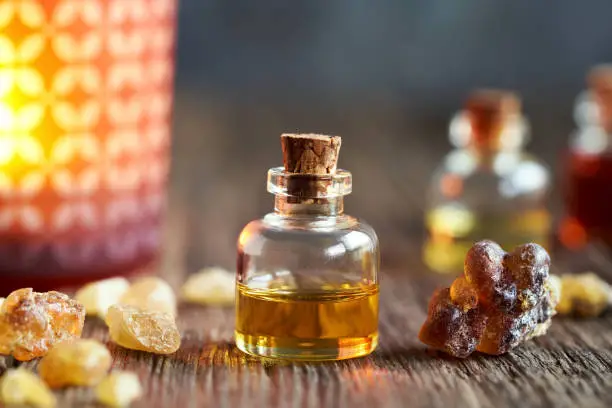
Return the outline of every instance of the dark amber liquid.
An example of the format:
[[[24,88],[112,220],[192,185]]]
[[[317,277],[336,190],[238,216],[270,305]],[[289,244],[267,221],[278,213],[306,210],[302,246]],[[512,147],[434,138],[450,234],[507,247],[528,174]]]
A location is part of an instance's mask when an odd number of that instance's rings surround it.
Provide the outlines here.
[[[311,292],[300,292],[251,289],[239,283],[237,291],[236,318],[236,341],[239,348],[247,353],[266,357],[300,360],[336,360],[362,356],[370,353],[377,346],[378,332],[378,285],[346,289],[341,288]]]
[[[602,155],[591,155],[572,153],[567,158],[567,176],[565,186],[565,199],[567,214],[560,226],[559,234],[561,242],[569,248],[579,248],[592,239],[599,239],[612,245],[612,154]]]

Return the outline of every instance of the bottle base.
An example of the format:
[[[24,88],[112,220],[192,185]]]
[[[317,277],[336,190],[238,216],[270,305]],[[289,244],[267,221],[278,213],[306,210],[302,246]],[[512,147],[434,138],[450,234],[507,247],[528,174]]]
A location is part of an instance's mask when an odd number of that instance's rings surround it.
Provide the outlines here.
[[[306,339],[302,338],[248,335],[235,331],[235,338],[238,349],[250,355],[267,358],[300,361],[320,361],[341,360],[365,356],[374,351],[378,343],[378,332],[365,337],[335,338],[322,338]]]

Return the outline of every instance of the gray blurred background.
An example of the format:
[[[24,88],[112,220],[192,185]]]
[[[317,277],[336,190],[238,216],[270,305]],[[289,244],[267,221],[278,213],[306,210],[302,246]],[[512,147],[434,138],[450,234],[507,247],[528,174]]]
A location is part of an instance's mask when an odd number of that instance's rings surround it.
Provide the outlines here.
[[[366,219],[378,230],[386,263],[405,262],[403,249],[393,244],[400,238],[420,236],[423,199],[430,173],[451,147],[447,138],[448,119],[461,105],[467,93],[475,87],[500,87],[520,91],[532,128],[532,137],[527,149],[545,159],[559,177],[560,156],[573,126],[572,109],[576,94],[583,88],[585,71],[594,64],[612,60],[612,4],[609,0],[585,1],[402,0],[390,1],[334,0],[287,1],[273,0],[180,0],[177,65],[170,228],[175,228],[168,251],[180,251],[190,270],[206,265],[218,264],[233,268],[236,235],[247,221],[272,210],[272,196],[265,192],[266,169],[281,164],[279,133],[301,131],[342,135],[340,166],[354,173],[354,193],[346,199],[346,212]],[[550,205],[558,212],[562,210],[557,194],[553,194]]]

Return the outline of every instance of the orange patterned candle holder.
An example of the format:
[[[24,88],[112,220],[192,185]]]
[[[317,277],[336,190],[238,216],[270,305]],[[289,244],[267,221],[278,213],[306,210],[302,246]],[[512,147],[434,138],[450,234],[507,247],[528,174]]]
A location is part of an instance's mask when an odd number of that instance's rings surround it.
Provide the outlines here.
[[[176,0],[1,0],[0,5],[0,269],[1,293],[20,286],[30,286],[40,290],[118,274],[126,274],[151,265],[157,255],[160,243],[160,223],[165,200],[165,186],[168,172],[173,73],[173,61]]]

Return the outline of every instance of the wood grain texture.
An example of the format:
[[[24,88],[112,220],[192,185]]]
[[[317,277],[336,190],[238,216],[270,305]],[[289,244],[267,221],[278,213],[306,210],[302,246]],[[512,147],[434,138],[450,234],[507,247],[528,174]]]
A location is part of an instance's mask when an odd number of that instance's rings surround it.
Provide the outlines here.
[[[142,382],[146,396],[133,407],[296,407],[443,407],[612,407],[612,313],[589,320],[556,318],[548,334],[498,358],[477,354],[461,361],[427,350],[416,337],[424,318],[427,299],[435,287],[448,284],[451,278],[428,273],[420,260],[423,195],[430,173],[446,149],[445,122],[409,119],[398,105],[372,106],[359,110],[333,109],[327,106],[305,112],[288,107],[208,105],[184,95],[179,99],[170,206],[161,272],[176,288],[184,279],[184,275],[204,266],[218,264],[231,268],[235,258],[235,238],[244,223],[272,209],[272,197],[265,192],[265,171],[282,162],[277,136],[285,131],[327,131],[343,135],[343,151],[339,166],[354,171],[354,194],[346,200],[346,212],[365,217],[377,230],[382,242],[383,268],[381,279],[380,346],[370,357],[334,363],[302,364],[277,363],[246,357],[233,344],[233,309],[181,306],[178,323],[183,335],[182,348],[171,356],[158,356],[126,350],[111,343],[103,322],[93,319],[86,322],[85,335],[106,342],[114,357],[113,368],[136,371]],[[612,280],[612,258],[608,250],[594,244],[580,255],[553,253],[553,272],[560,273],[590,269]],[[92,391],[84,388],[57,392],[60,407],[94,407]],[[225,166],[225,157],[248,156],[239,168]],[[0,370],[18,365],[12,358],[0,358]],[[553,142],[539,146],[551,159]],[[255,135],[258,140],[249,144],[239,135]],[[551,123],[550,133],[569,133]],[[23,365],[34,370],[38,362],[30,362]],[[377,140],[363,149],[365,140]],[[420,137],[404,138],[409,133]]]
[[[113,368],[135,371],[143,383],[146,396],[133,407],[249,407],[253,406],[276,407],[485,407],[544,406],[567,407],[608,407],[612,400],[612,314],[597,319],[581,320],[557,318],[546,336],[530,342],[504,356],[494,357],[478,354],[461,361],[430,350],[418,342],[416,335],[425,315],[426,298],[433,288],[443,282],[440,278],[428,276],[407,276],[404,271],[393,271],[382,275],[381,296],[380,346],[370,357],[334,363],[294,364],[263,361],[246,356],[237,350],[233,343],[233,309],[187,306],[181,307],[179,321],[183,336],[182,348],[174,355],[158,356],[127,350],[108,342],[108,334],[103,322],[94,319],[88,320],[84,335],[106,341],[114,357]],[[91,389],[70,389],[57,393],[61,407],[95,406]],[[18,365],[12,359],[4,359],[7,367]],[[29,362],[24,365],[34,370],[38,362]]]

